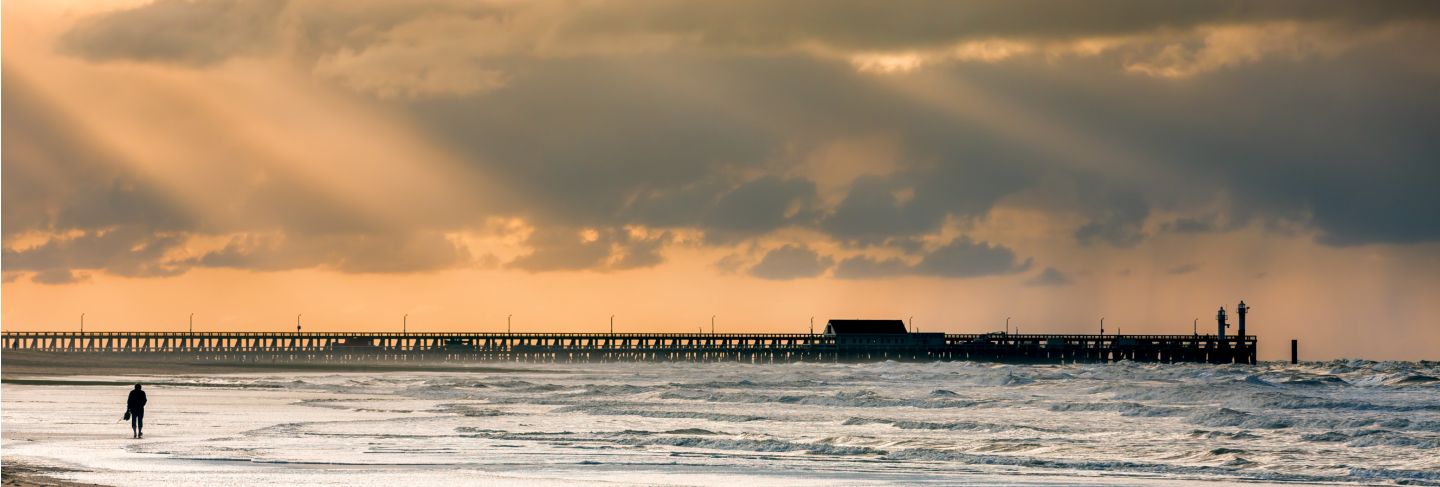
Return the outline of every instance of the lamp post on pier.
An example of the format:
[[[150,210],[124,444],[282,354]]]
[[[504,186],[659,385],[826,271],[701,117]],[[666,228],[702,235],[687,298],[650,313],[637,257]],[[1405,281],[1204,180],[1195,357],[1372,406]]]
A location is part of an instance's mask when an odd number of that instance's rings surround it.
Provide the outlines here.
[[[301,317],[303,314],[302,312],[301,314],[297,314],[296,321],[296,325],[297,335],[299,335],[301,331],[302,327],[301,326]]]
[[[610,333],[612,336],[614,333],[614,315],[611,315],[609,319]]]
[[[408,313],[402,317],[402,335],[408,335]]]
[[[85,313],[82,312],[80,316],[80,333],[83,334],[84,332],[84,321]]]
[[[512,314],[507,314],[507,335],[511,333],[511,320]]]
[[[193,335],[193,320],[194,314],[192,311],[189,316],[189,333]]]
[[[716,315],[712,315],[711,320],[711,324],[710,333],[713,335],[715,332],[715,323]]]

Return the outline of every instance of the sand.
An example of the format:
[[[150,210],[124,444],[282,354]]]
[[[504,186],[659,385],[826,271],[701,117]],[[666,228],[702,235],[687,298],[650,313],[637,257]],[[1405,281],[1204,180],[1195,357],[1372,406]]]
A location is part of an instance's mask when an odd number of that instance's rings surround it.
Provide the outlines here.
[[[0,467],[0,485],[20,487],[100,487],[96,484],[80,483],[56,479],[48,475],[59,472],[71,471],[64,469],[38,466],[13,462],[7,460]]]
[[[148,376],[168,374],[182,375],[275,372],[445,372],[461,371],[482,372],[548,372],[554,370],[528,369],[519,364],[512,366],[498,366],[492,362],[481,366],[473,363],[415,362],[294,362],[247,363],[204,361],[185,356],[144,356],[124,354],[82,354],[26,351],[6,351],[0,354],[0,379],[22,379],[28,377],[115,375],[143,375]]]

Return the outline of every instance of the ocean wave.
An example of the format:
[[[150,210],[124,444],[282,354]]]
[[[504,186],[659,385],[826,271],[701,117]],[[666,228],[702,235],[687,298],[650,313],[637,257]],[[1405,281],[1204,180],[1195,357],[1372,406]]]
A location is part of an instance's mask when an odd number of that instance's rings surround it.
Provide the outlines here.
[[[713,392],[671,391],[660,394],[660,399],[699,401],[729,403],[772,403],[813,406],[881,408],[891,407],[940,408],[967,408],[977,405],[977,401],[932,397],[921,399],[902,399],[886,397],[868,390],[841,391],[826,395],[820,394],[809,395],[791,394],[776,395],[741,392],[717,391]]]
[[[1200,430],[1192,430],[1189,435],[1194,438],[1215,439],[1242,440],[1254,440],[1262,437],[1248,431],[1222,431]]]
[[[1220,408],[1218,409],[1206,409],[1190,414],[1187,421],[1193,424],[1214,427],[1233,427],[1257,429],[1277,429],[1288,428],[1294,425],[1294,421],[1290,419],[1256,415],[1228,408]]]
[[[1377,429],[1356,431],[1347,433],[1338,431],[1301,435],[1301,440],[1310,442],[1333,443],[1344,443],[1349,447],[1365,448],[1381,446],[1386,447],[1416,448],[1423,449],[1435,449],[1440,448],[1440,438],[1419,437],[1390,430]]]
[[[878,418],[850,417],[840,424],[850,426],[859,425],[882,424],[892,426],[896,428],[910,430],[933,430],[997,432],[1023,429],[1039,431],[1053,431],[1047,429],[1024,425],[984,423],[968,421],[935,422]]]
[[[1105,402],[1089,403],[1067,402],[1051,404],[1048,409],[1055,412],[1118,412],[1121,416],[1134,417],[1165,417],[1182,415],[1187,410],[1183,408],[1164,406],[1150,406],[1134,402],[1117,401],[1119,402]]]
[[[684,411],[662,410],[641,407],[606,405],[573,405],[557,408],[551,413],[566,413],[577,412],[592,415],[615,416],[631,416],[653,418],[686,419],[699,419],[720,422],[749,422],[769,419],[764,416],[731,414],[696,411]]]
[[[505,415],[506,413],[496,409],[480,407],[474,404],[445,403],[437,405],[428,412],[435,412],[453,414],[468,417],[491,417]]]
[[[758,439],[699,437],[690,436],[658,437],[643,436],[630,438],[619,438],[616,443],[634,446],[664,446],[718,450],[732,450],[773,453],[784,452],[804,452],[808,454],[845,456],[864,455],[884,455],[887,451],[863,446],[850,446],[816,442],[797,442],[770,438]]]

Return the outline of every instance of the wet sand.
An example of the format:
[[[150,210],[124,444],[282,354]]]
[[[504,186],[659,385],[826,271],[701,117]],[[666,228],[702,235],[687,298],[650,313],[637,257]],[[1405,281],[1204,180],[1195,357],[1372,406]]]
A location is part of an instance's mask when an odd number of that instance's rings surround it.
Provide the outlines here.
[[[264,372],[456,372],[465,371],[491,373],[516,372],[546,373],[555,370],[531,370],[518,367],[501,367],[470,364],[427,362],[403,363],[321,362],[232,363],[204,361],[183,357],[56,353],[23,351],[7,351],[0,354],[0,382],[7,384],[42,386],[77,386],[128,387],[133,381],[118,380],[67,379],[72,376],[189,376],[205,374],[234,374]],[[99,484],[81,483],[55,478],[54,474],[79,470],[39,465],[6,454],[0,463],[1,487],[105,487]],[[149,379],[145,382],[152,386],[182,385],[186,387],[207,387],[202,383],[188,382],[175,384]],[[237,388],[231,385],[218,387]]]
[[[519,364],[512,366],[479,365],[472,363],[416,362],[295,362],[246,363],[203,361],[181,356],[146,356],[110,354],[85,354],[21,351],[7,351],[0,354],[0,377],[9,383],[31,377],[114,375],[165,375],[221,374],[289,371],[298,372],[451,372],[464,371],[493,373],[498,372],[530,372],[534,373],[555,372],[554,369],[528,369]],[[94,385],[116,385],[108,382]]]
[[[69,471],[71,470],[12,462],[8,458],[0,468],[0,485],[10,487],[103,487],[98,484],[80,483],[57,479],[50,476],[50,474]]]

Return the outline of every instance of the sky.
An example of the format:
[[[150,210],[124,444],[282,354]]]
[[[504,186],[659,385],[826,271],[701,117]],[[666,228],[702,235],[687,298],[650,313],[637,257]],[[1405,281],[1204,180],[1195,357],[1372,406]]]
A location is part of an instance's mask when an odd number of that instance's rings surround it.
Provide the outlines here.
[[[5,331],[78,330],[84,312],[86,330],[186,330],[227,331],[288,330],[300,319],[306,331],[505,331],[599,331],[662,331],[737,332],[803,332],[829,318],[902,318],[920,331],[983,332],[1060,333],[1110,333],[1214,333],[1216,309],[1246,300],[1261,359],[1287,358],[1289,339],[1300,339],[1302,359],[1440,360],[1440,55],[1440,3],[1390,1],[748,1],[155,0],[92,1],[14,0],[3,2],[3,162],[0,321]]]

